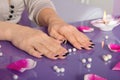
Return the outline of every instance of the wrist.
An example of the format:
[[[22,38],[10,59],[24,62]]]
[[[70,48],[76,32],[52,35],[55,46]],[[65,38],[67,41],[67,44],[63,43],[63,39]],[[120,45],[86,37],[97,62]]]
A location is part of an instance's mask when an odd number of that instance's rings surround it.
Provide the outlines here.
[[[51,24],[57,23],[64,22],[56,13],[53,9],[49,8],[47,8],[43,9],[39,14],[38,19],[39,24],[45,26],[49,26]]]
[[[51,25],[58,24],[65,23],[62,19],[56,16],[57,17],[53,16],[55,17],[50,17],[52,18],[48,19],[49,21],[48,22],[48,26]]]
[[[11,41],[15,40],[16,37],[19,37],[25,34],[22,33],[25,32],[26,28],[29,28],[27,27],[15,24],[11,24],[10,28],[8,28],[5,32],[6,40]]]
[[[4,32],[5,38],[4,40],[11,41],[11,31],[8,29]]]

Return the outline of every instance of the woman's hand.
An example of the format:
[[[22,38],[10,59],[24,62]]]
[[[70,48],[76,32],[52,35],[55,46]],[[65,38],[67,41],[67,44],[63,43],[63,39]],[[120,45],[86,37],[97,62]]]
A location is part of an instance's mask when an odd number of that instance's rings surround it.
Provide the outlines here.
[[[62,55],[66,55],[64,54],[67,53],[67,52],[68,51],[59,44],[61,43],[56,40],[50,37],[46,34],[43,32],[39,30],[33,29],[26,27],[21,27],[20,25],[19,29],[17,26],[16,30],[14,27],[14,31],[11,32],[11,38],[10,38],[12,43],[17,47],[29,53],[29,54],[38,58],[41,58],[42,56],[43,55],[51,59],[59,59],[57,58],[63,59],[66,57]]]
[[[50,36],[56,39],[61,41],[68,40],[72,45],[78,49],[85,49],[89,50],[94,47],[94,45],[90,39],[84,34],[79,31],[73,26],[68,24],[63,21],[54,21],[53,23],[49,24],[48,31]]]

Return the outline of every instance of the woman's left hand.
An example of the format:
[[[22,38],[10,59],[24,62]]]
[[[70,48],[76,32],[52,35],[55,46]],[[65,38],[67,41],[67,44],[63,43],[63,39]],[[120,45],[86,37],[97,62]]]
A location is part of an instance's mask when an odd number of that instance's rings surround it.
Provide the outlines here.
[[[49,35],[54,38],[61,41],[68,40],[72,45],[78,49],[85,49],[89,50],[93,48],[94,46],[94,45],[90,39],[84,34],[76,29],[76,27],[66,23],[63,21],[58,21],[54,22],[50,24],[49,23],[48,31]]]

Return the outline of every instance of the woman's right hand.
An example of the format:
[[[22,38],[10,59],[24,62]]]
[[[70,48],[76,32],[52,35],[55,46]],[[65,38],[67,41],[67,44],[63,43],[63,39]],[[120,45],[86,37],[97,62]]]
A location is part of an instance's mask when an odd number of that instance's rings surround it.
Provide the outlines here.
[[[34,29],[27,27],[19,26],[21,27],[16,27],[16,29],[12,29],[15,31],[11,31],[10,38],[10,40],[14,45],[22,50],[26,51],[29,54],[35,57],[39,58],[43,57],[41,56],[43,55],[51,59],[63,59],[66,57],[62,55],[65,55],[67,52],[68,51],[59,44],[61,43],[56,40],[50,37],[46,34],[43,32],[39,30]]]

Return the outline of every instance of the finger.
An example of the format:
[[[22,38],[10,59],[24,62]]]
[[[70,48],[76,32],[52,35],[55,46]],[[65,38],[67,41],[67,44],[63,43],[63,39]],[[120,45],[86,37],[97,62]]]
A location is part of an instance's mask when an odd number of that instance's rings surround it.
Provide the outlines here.
[[[29,54],[33,56],[38,58],[42,58],[42,57],[41,53],[37,51],[33,48],[29,48],[28,51]]]
[[[57,50],[59,56],[57,57],[60,59],[65,59],[66,57],[68,55],[66,55],[68,52],[67,50],[66,52],[62,50],[62,48],[60,48],[59,50],[58,48],[58,52]],[[66,56],[64,56],[65,54]],[[61,53],[61,51],[62,51],[62,52]]]
[[[81,49],[82,45],[80,44],[79,43],[76,39],[74,35],[71,33],[65,33],[65,36],[68,41],[75,47],[78,49]]]
[[[55,54],[59,54],[57,55],[62,54],[64,54],[68,51],[64,48],[59,44],[58,44],[56,40],[50,37],[49,37],[47,41],[44,42],[46,43],[42,43],[45,47]],[[53,43],[54,43],[54,44],[53,45]]]
[[[51,33],[50,36],[58,40],[62,41],[66,38],[65,37],[58,33],[54,31],[54,32]]]
[[[48,58],[52,59],[56,59],[58,58],[54,56],[58,55],[53,53],[43,45],[38,44],[34,45],[34,46],[37,51],[44,53],[42,54]]]
[[[86,36],[83,34],[76,31],[75,33],[74,31],[74,35],[79,43],[86,49],[88,49],[88,50],[92,48],[93,44],[92,46],[93,43],[89,41],[91,40]]]

